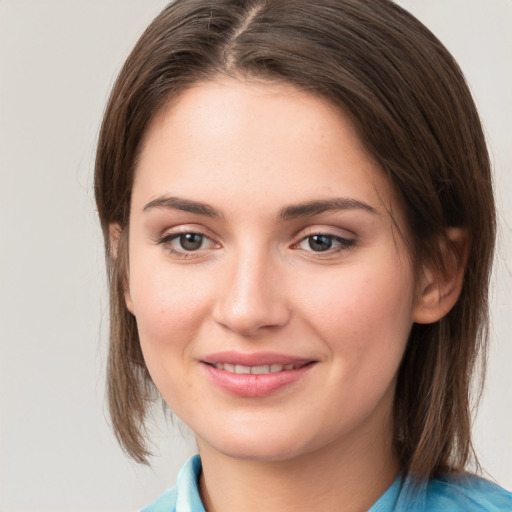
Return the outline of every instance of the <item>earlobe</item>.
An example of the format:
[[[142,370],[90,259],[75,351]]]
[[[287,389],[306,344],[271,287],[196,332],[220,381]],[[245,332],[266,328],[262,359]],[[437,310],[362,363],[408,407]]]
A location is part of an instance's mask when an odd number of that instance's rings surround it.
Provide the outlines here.
[[[457,301],[462,289],[469,245],[467,233],[461,228],[451,228],[446,231],[446,236],[440,243],[440,266],[423,268],[423,276],[420,280],[413,317],[414,323],[427,324],[436,322],[445,316],[450,311]]]
[[[123,231],[120,225],[116,223],[109,224],[110,257],[117,269],[116,273],[123,282],[124,298],[127,309],[133,314],[133,303],[131,298],[129,282],[129,272],[127,260],[127,253],[128,249]]]
[[[125,303],[128,310],[133,316],[134,314],[134,310],[130,292],[129,285],[130,284],[126,283],[124,291]]]

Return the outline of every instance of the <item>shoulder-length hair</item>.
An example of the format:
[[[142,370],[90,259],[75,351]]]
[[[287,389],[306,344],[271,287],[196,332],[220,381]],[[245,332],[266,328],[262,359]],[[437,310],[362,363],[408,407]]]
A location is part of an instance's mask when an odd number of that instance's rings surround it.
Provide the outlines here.
[[[487,297],[495,234],[495,213],[489,159],[479,117],[465,80],[455,60],[435,36],[412,15],[388,0],[176,0],[166,7],[145,31],[127,60],[113,88],[104,117],[98,144],[95,174],[95,196],[105,240],[110,291],[110,346],[108,366],[108,399],[114,430],[123,448],[138,462],[146,462],[149,454],[144,423],[156,393],[141,352],[135,319],[128,311],[123,298],[128,254],[126,240],[133,178],[142,139],[152,117],[188,86],[220,75],[290,83],[307,92],[324,97],[351,118],[367,151],[379,164],[398,194],[408,222],[407,243],[418,269],[424,262],[442,267],[441,246],[448,241],[446,234],[450,227],[464,228],[470,242],[462,291],[457,303],[446,316],[434,324],[413,326],[398,374],[394,408],[394,439],[404,473],[426,478],[463,470],[472,457],[470,384],[480,356],[485,355],[488,322]],[[120,243],[114,256],[109,235],[109,226],[120,226]]]

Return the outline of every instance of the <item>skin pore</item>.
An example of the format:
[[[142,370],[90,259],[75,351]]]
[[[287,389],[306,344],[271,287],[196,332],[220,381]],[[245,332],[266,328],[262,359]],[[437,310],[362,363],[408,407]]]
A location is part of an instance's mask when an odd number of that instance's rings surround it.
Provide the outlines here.
[[[188,425],[196,435],[203,466],[200,487],[207,512],[341,510],[349,512],[369,509],[400,472],[392,441],[392,407],[396,374],[412,323],[443,315],[432,285],[417,284],[412,262],[388,212],[406,233],[402,211],[387,180],[362,147],[349,120],[325,101],[285,84],[240,81],[223,77],[193,86],[154,118],[148,129],[134,180],[129,230],[129,265],[125,303],[136,318],[142,349],[152,379],[173,412]],[[294,361],[299,368],[288,369],[289,381],[260,376],[226,378],[235,366],[257,368]]]

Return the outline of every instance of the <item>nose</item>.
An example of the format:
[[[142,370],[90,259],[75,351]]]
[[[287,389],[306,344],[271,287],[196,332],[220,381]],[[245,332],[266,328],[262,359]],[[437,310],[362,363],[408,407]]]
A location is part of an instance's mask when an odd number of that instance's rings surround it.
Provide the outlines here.
[[[233,332],[246,337],[255,337],[271,329],[282,327],[288,323],[291,311],[286,298],[286,288],[283,281],[280,277],[277,265],[268,254],[252,254],[245,256],[239,255],[222,276],[222,281],[213,314],[214,320],[225,328]]]

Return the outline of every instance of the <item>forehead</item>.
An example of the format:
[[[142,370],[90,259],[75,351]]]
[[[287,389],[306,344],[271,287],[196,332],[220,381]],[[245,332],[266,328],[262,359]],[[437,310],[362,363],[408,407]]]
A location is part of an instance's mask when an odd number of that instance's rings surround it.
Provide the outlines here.
[[[372,203],[378,208],[395,209],[392,188],[377,164],[363,147],[355,129],[346,115],[325,99],[304,92],[292,85],[283,83],[251,82],[225,78],[210,82],[197,84],[186,90],[155,116],[146,132],[136,171],[133,202],[149,201],[162,194],[181,195],[194,199],[234,206],[255,206],[255,196],[260,198],[259,208],[277,208],[277,203],[299,202],[341,195]]]

